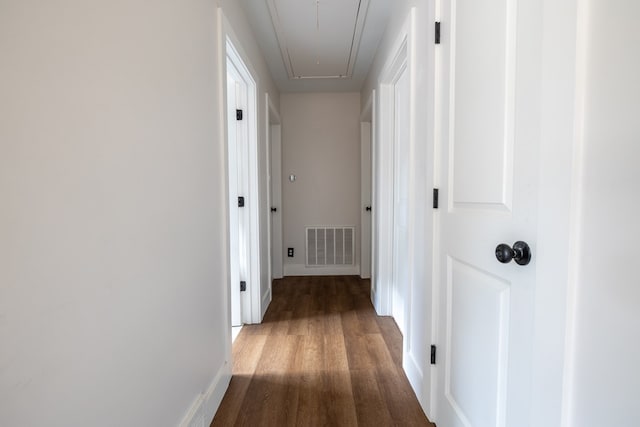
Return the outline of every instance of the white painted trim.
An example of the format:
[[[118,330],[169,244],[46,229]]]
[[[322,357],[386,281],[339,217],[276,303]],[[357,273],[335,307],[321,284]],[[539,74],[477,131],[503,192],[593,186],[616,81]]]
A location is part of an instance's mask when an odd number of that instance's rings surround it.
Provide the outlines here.
[[[432,211],[427,201],[429,192],[424,191],[425,185],[429,184],[429,178],[425,173],[435,161],[435,157],[430,157],[428,148],[423,148],[425,143],[429,145],[429,140],[417,139],[419,122],[430,118],[418,114],[418,104],[433,102],[433,96],[421,98],[416,97],[420,90],[418,70],[418,62],[419,52],[426,56],[430,53],[419,51],[418,42],[422,35],[418,35],[419,25],[416,6],[410,9],[407,48],[407,69],[409,80],[409,145],[411,153],[411,165],[409,175],[409,198],[412,202],[409,209],[409,229],[413,231],[410,235],[408,264],[410,269],[410,280],[405,301],[406,333],[403,342],[403,367],[425,413],[431,412],[431,384],[432,380],[428,348],[433,339],[431,328],[426,327],[428,319],[419,317],[425,312],[425,302],[416,296],[416,289],[424,289],[426,285],[433,297],[433,283],[430,287],[424,283],[425,275],[431,272],[427,269],[423,270],[419,267],[424,265],[426,260],[419,258],[428,253],[424,234],[431,224],[430,217]],[[431,324],[435,323],[432,317]]]
[[[266,196],[266,201],[264,207],[265,222],[267,225],[267,276],[268,280],[267,291],[271,289],[273,277],[272,265],[273,265],[272,241],[273,237],[273,216],[271,212],[272,200],[272,162],[271,158],[272,148],[272,143],[270,117],[271,111],[270,106],[272,105],[269,94],[265,92],[265,125],[264,129],[266,145],[265,166],[265,172],[267,177]],[[266,310],[264,303],[264,294],[261,301],[261,315],[260,319],[262,319]]]
[[[360,265],[336,266],[326,266],[308,267],[303,264],[284,264],[284,276],[328,276],[351,275],[359,275]]]
[[[545,209],[539,209],[538,248],[536,271],[536,299],[534,325],[534,340],[532,348],[532,388],[531,425],[545,424],[571,427],[572,378],[575,359],[574,346],[575,332],[574,327],[575,301],[578,284],[578,258],[580,251],[582,162],[586,60],[588,52],[588,0],[546,0],[543,9],[542,23],[544,30],[542,46],[541,120],[540,155],[539,197],[538,204]]]
[[[564,357],[562,387],[561,426],[566,427],[572,426],[574,394],[575,363],[578,357],[576,350],[576,330],[577,300],[579,284],[579,258],[582,245],[581,236],[583,212],[582,212],[584,189],[583,190],[584,158],[585,105],[586,101],[589,35],[589,2],[585,0],[576,0],[576,64],[574,137],[572,154],[573,170],[571,181],[571,210],[569,214],[569,220],[570,228],[569,233],[568,280],[566,294],[567,300],[565,318],[566,323],[565,328]]]
[[[225,57],[229,58],[240,73],[247,87],[247,99],[246,114],[249,148],[249,177],[247,203],[246,207],[249,211],[249,237],[250,235],[248,274],[246,298],[243,302],[243,323],[261,323],[262,317],[260,288],[261,272],[261,266],[260,249],[261,245],[260,232],[260,217],[259,164],[257,100],[257,75],[251,65],[248,57],[245,53],[239,40],[228,21],[222,12],[225,53]]]
[[[370,293],[370,299],[374,308],[378,303],[378,299],[376,291],[372,285]]]
[[[261,317],[264,318],[264,316],[272,300],[272,289],[271,284],[269,287],[262,297],[262,302],[261,306],[262,310]]]
[[[403,360],[402,365],[408,379],[415,393],[421,404],[423,404],[422,399],[424,395],[423,387],[428,386],[430,384],[425,384],[423,380],[424,376],[421,367],[420,368],[421,362],[417,361],[412,353],[406,352],[403,351]]]
[[[270,279],[269,288],[271,288],[273,279],[280,279],[283,275],[283,265],[282,204],[282,170],[281,172],[282,158],[281,118],[278,110],[273,103],[271,98],[267,93],[267,137],[268,145],[267,152],[270,181],[269,189],[270,201],[267,207],[269,217],[270,231],[276,234],[270,236],[269,248],[270,252],[269,261],[270,273],[269,277]],[[271,206],[277,209],[276,213],[271,213]],[[275,163],[273,156],[275,154],[279,157]],[[277,268],[272,267],[277,263]],[[263,308],[263,312],[267,309]]]
[[[394,152],[394,145],[389,142],[394,140],[394,95],[393,86],[398,77],[398,72],[406,66],[407,56],[408,22],[405,22],[398,38],[394,44],[393,53],[386,62],[381,75],[379,88],[380,94],[379,108],[374,111],[378,128],[375,135],[373,147],[375,159],[374,188],[375,207],[374,226],[375,243],[374,262],[376,269],[372,286],[376,288],[378,299],[375,309],[379,315],[390,315],[391,311],[393,271],[393,219],[394,203],[393,196],[394,176],[393,172]]]
[[[275,124],[280,124],[281,120],[279,112],[268,93],[266,93],[267,97],[267,99],[268,123],[272,125]]]
[[[373,117],[375,90],[374,89],[370,95],[367,98],[361,109],[360,122],[371,122]]]
[[[378,261],[376,255],[379,246],[377,242],[375,227],[377,219],[376,206],[377,208],[376,181],[375,177],[377,176],[376,167],[376,150],[374,149],[377,132],[377,120],[375,112],[377,107],[377,91],[374,89],[371,94],[371,109],[370,113],[371,117],[371,143],[370,147],[371,151],[371,204],[372,208],[371,215],[371,254],[370,277],[372,297],[374,301],[374,307],[379,306],[379,302],[377,297],[378,293],[375,285],[377,281],[377,265]]]
[[[209,386],[205,392],[198,395],[185,416],[178,426],[182,427],[206,426],[211,423],[229,385],[232,376],[229,363],[225,363],[217,372]]]

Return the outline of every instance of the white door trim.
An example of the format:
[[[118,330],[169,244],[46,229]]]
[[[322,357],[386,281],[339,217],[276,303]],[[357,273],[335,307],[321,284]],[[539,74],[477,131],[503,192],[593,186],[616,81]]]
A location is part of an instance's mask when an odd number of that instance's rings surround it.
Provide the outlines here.
[[[380,100],[378,109],[374,110],[374,116],[378,117],[373,146],[374,170],[374,183],[375,215],[371,218],[374,222],[373,230],[375,243],[374,262],[376,269],[372,284],[375,294],[374,307],[379,315],[390,315],[392,311],[393,271],[393,224],[394,198],[393,194],[394,178],[394,144],[390,143],[394,138],[394,85],[401,71],[406,67],[408,54],[407,47],[407,23],[405,23],[399,37],[394,45],[393,53],[385,65],[381,74],[379,89]]]
[[[578,257],[580,253],[580,230],[582,186],[582,163],[584,112],[589,29],[588,0],[545,0],[543,16],[544,34],[542,45],[541,130],[540,163],[546,166],[540,170],[539,185],[539,203],[546,208],[539,211],[536,302],[534,316],[533,371],[531,425],[552,424],[567,427],[572,425],[572,377],[576,356],[574,347],[575,333],[575,309],[578,286]]]
[[[265,93],[265,137],[267,142],[266,151],[267,194],[265,210],[267,218],[267,223],[268,276],[269,283],[266,290],[261,297],[261,314],[263,317],[272,298],[272,283],[274,278],[282,278],[282,228],[281,203],[281,162],[280,158],[274,159],[274,156],[280,156],[281,151],[280,116],[268,93]],[[272,212],[272,207],[277,210]]]
[[[223,24],[223,40],[224,58],[228,58],[232,62],[246,84],[247,94],[244,118],[247,122],[248,152],[248,194],[246,198],[246,208],[249,212],[249,252],[247,279],[247,290],[243,296],[243,311],[242,315],[244,323],[260,323],[262,318],[260,284],[261,263],[260,258],[260,207],[258,147],[257,109],[257,83],[254,77],[256,73],[250,68],[248,58],[241,49],[241,43],[234,33],[227,19],[222,12]],[[224,86],[226,90],[226,72]],[[233,203],[233,200],[227,200],[228,203]]]
[[[377,253],[378,243],[378,231],[376,230],[377,218],[376,208],[377,206],[377,190],[378,186],[376,179],[378,173],[376,149],[377,119],[376,121],[377,95],[377,90],[373,89],[362,109],[360,121],[369,123],[370,129],[370,169],[371,173],[370,192],[370,204],[372,208],[370,215],[370,264],[369,268],[371,287],[371,300],[374,307],[379,307],[379,301],[377,287],[377,279],[378,275],[377,271],[378,259]]]

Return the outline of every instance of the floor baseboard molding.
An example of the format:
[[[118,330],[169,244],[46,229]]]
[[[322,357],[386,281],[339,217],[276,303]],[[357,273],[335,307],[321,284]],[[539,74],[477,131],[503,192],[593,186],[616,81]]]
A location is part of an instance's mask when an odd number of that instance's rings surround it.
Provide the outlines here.
[[[231,378],[231,373],[229,365],[226,361],[218,371],[206,392],[199,395],[187,413],[185,417],[179,425],[181,427],[206,427],[210,425],[229,385]]]
[[[333,266],[328,266],[308,267],[303,264],[284,264],[284,276],[329,276],[352,275],[360,275],[360,269],[359,265]]]
[[[264,294],[262,298],[262,305],[261,303],[262,314],[261,318],[264,318],[264,316],[271,302],[272,298],[272,288],[270,285],[269,288]]]
[[[424,385],[424,377],[423,372],[413,353],[405,350],[403,353],[403,368],[411,386],[421,406],[426,413],[428,409],[425,404],[425,394],[423,389]]]

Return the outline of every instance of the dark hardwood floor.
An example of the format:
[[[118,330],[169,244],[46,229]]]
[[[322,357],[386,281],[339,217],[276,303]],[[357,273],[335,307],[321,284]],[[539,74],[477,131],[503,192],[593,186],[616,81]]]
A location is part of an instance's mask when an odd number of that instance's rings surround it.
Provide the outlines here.
[[[233,345],[233,378],[211,426],[433,426],[424,414],[401,367],[402,351],[402,337],[393,318],[376,316],[369,297],[369,282],[353,276],[315,277],[289,277],[274,282],[272,302],[261,325],[245,325]]]

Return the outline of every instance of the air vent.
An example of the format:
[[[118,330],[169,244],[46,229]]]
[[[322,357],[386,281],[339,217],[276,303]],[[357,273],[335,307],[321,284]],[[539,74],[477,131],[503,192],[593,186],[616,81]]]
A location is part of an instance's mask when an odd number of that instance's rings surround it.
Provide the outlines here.
[[[354,265],[354,256],[355,228],[352,226],[346,227],[322,226],[320,227],[306,227],[306,265],[310,267],[317,266],[350,265]]]

